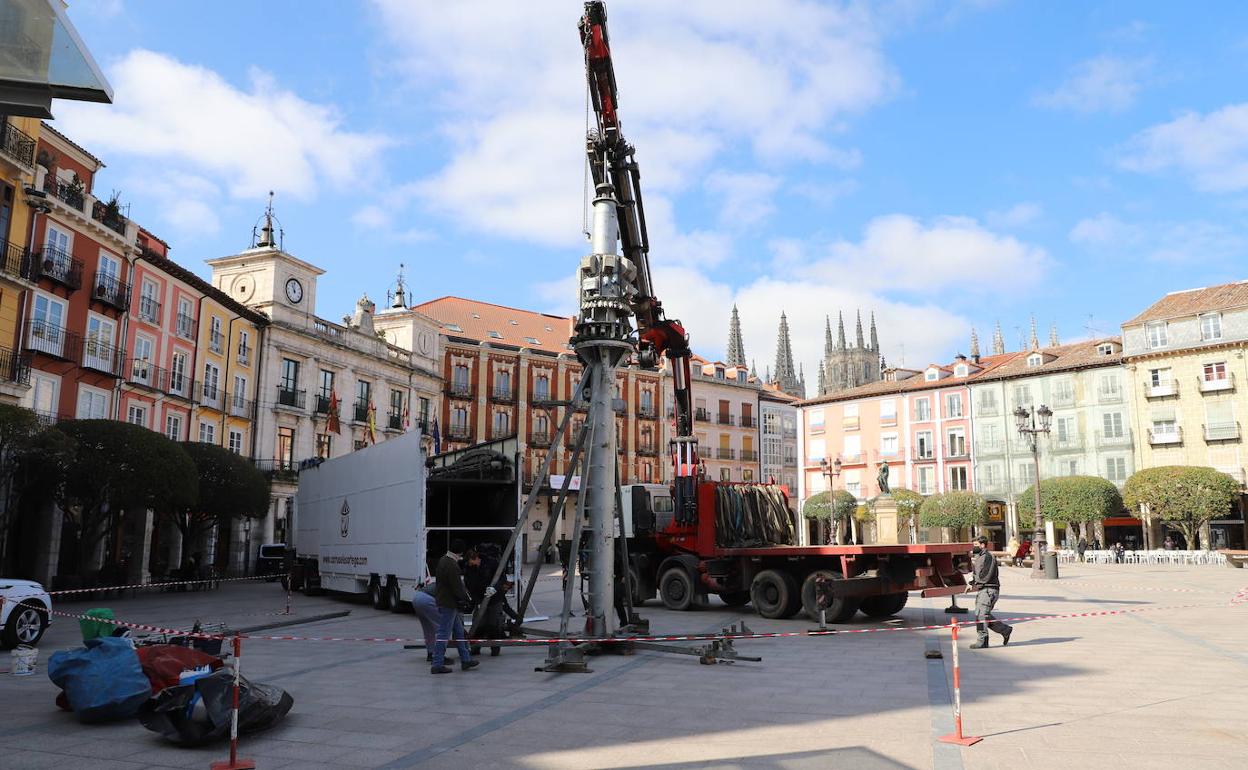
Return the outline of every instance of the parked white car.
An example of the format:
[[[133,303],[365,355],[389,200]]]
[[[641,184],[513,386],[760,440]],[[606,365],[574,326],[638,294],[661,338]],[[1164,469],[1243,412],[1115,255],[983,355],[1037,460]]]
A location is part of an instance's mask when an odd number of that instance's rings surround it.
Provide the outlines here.
[[[4,598],[0,611],[0,648],[9,649],[22,645],[36,645],[41,638],[50,622],[47,611],[52,607],[51,598],[42,585],[34,581],[0,578],[0,597]]]

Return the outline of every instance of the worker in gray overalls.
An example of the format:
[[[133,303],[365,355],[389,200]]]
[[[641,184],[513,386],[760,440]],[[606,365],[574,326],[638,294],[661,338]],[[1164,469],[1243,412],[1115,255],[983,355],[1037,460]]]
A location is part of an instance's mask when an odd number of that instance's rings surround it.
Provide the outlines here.
[[[1000,587],[997,561],[988,548],[988,538],[981,535],[975,541],[972,552],[973,556],[972,583],[968,586],[967,592],[979,591],[976,599],[977,633],[977,642],[969,646],[972,649],[980,649],[989,647],[989,629],[1002,636],[1002,646],[1008,646],[1013,627],[993,618],[992,611],[999,597]]]

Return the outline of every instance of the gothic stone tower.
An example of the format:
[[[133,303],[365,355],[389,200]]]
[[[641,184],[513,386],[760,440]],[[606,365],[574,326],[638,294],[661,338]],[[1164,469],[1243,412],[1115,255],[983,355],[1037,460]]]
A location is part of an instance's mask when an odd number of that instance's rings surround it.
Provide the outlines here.
[[[847,342],[842,313],[838,312],[837,338],[833,339],[829,317],[825,325],[825,341],[824,358],[821,369],[821,383],[819,395],[829,395],[880,380],[881,358],[874,312],[870,315],[869,339],[865,340],[860,310],[857,315],[854,345],[850,346]]]

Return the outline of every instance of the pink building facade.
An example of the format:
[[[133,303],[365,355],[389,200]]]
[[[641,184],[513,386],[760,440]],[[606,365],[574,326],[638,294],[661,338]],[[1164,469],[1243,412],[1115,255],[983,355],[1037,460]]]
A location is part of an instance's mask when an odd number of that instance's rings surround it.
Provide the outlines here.
[[[922,370],[890,369],[881,381],[801,403],[802,463],[800,499],[833,488],[847,490],[861,501],[880,495],[878,477],[881,465],[888,465],[890,488],[905,488],[927,495],[974,488],[971,448],[973,443],[969,381],[1011,358],[1011,354],[974,359],[960,357],[947,366],[934,364]],[[842,463],[839,476],[828,474],[837,459]]]

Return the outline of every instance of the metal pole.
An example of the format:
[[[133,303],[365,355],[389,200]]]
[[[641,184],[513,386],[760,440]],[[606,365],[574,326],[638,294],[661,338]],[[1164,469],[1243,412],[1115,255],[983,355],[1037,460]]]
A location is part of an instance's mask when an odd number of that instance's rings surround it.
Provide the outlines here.
[[[953,681],[954,710],[955,732],[949,735],[941,736],[938,740],[942,742],[966,746],[970,746],[981,741],[982,737],[964,736],[962,726],[960,688],[960,673],[958,639],[958,622],[952,619],[950,624],[952,641]]]
[[[236,633],[232,641],[233,653],[233,685],[230,736],[230,756],[228,762],[213,762],[210,766],[211,770],[253,770],[256,766],[253,760],[237,758],[238,738],[238,720],[241,661],[241,635]]]
[[[597,347],[593,352],[598,360],[591,360],[594,372],[591,380],[590,417],[593,425],[587,463],[587,483],[583,486],[589,518],[591,563],[589,572],[590,632],[593,636],[607,637],[613,634],[613,606],[615,555],[612,545],[615,503],[615,483],[616,443],[614,414],[611,403],[614,383],[613,366],[608,360],[609,350]]]
[[[1039,437],[1034,424],[1034,409],[1033,412],[1033,424],[1030,436],[1032,444],[1033,458],[1035,471],[1034,494],[1034,550],[1033,577],[1042,576],[1044,568],[1043,561],[1045,553],[1045,541],[1041,509],[1040,470],[1038,442]]]

